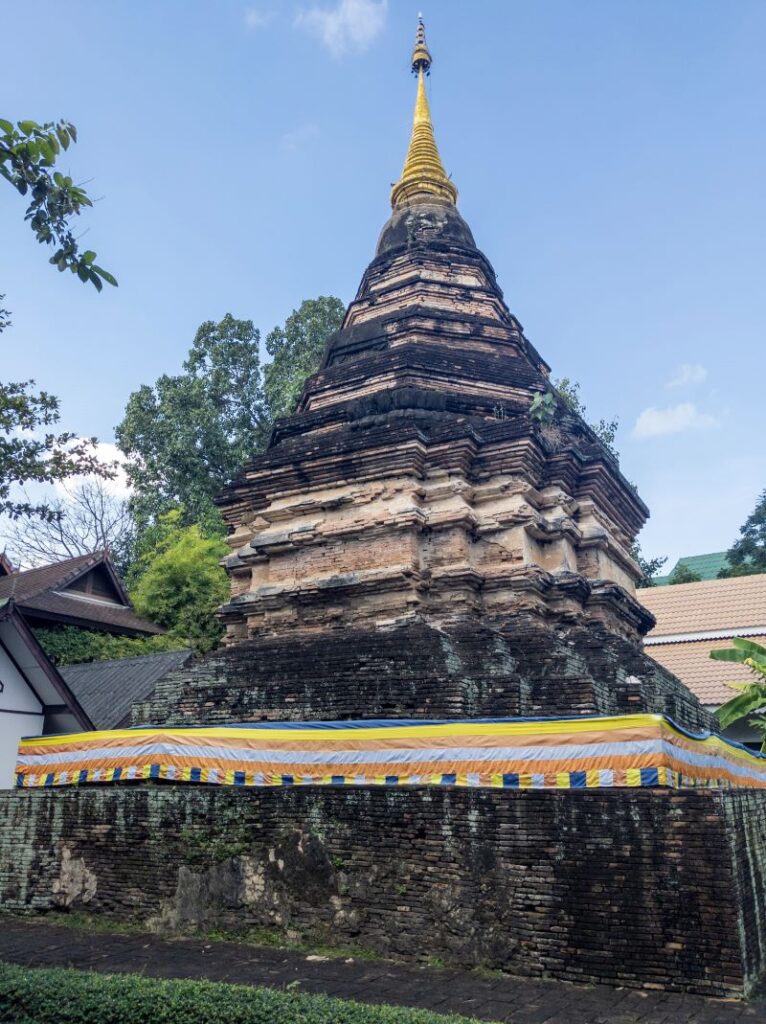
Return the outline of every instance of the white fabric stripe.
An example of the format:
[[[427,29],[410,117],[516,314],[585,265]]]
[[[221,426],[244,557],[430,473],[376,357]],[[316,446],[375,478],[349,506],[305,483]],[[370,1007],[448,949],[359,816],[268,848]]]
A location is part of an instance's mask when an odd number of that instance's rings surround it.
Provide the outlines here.
[[[291,763],[322,768],[340,764],[361,765],[382,761],[390,763],[392,768],[422,761],[443,765],[454,761],[497,762],[502,764],[580,758],[604,759],[613,756],[634,756],[650,754],[671,756],[688,767],[725,768],[739,778],[766,781],[766,768],[760,772],[718,753],[685,750],[665,738],[632,742],[546,747],[415,749],[400,751],[301,752],[249,751],[236,752],[226,747],[219,755],[214,748],[198,748],[197,756],[237,762],[279,765]],[[129,757],[139,757],[160,764],[164,756],[173,756],[173,747],[167,743],[144,747],[94,749],[84,755],[71,752],[47,755],[20,755],[18,765],[31,768],[46,765],[64,765],[71,761],[99,761],[106,758],[114,760]],[[189,748],[183,748],[184,756]]]
[[[161,764],[166,756],[175,756],[240,763],[314,765],[391,763],[402,764],[425,762],[475,761],[479,762],[502,761],[562,760],[573,757],[603,757],[660,752],[666,740],[656,738],[647,740],[591,744],[576,744],[551,746],[503,747],[408,748],[401,749],[341,751],[329,750],[291,751],[257,750],[200,746],[176,748],[172,743],[147,744],[142,746],[100,748],[44,754],[19,754],[18,763],[29,766],[110,760],[138,757]]]

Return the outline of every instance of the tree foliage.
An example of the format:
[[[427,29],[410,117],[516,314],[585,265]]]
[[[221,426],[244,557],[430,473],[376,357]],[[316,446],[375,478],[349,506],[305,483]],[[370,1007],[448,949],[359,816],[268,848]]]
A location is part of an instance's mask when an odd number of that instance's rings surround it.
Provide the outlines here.
[[[91,282],[100,292],[104,281],[116,287],[117,282],[111,274],[96,263],[96,253],[91,250],[81,251],[72,229],[72,219],[93,203],[86,191],[70,177],[55,169],[56,160],[77,138],[76,126],[64,120],[42,124],[29,120],[15,122],[0,118],[0,175],[29,200],[25,216],[40,244],[55,246],[55,251],[50,260],[60,271],[69,270],[84,282]],[[0,513],[12,518],[31,517],[49,521],[56,518],[56,512],[46,503],[14,499],[12,494],[16,486],[32,483],[53,483],[81,474],[111,475],[97,460],[94,439],[79,438],[74,433],[49,430],[60,420],[59,400],[46,391],[34,392],[34,380],[0,383]],[[10,326],[10,316],[6,308],[0,308],[0,333]]]
[[[110,493],[101,478],[84,479],[77,487],[64,487],[67,497],[55,498],[48,503],[51,516],[43,518],[21,518],[9,530],[9,549],[15,563],[26,568],[97,551],[108,550],[118,572],[123,576],[130,564],[134,539],[134,527],[127,500]]]
[[[127,458],[126,471],[134,489],[134,512],[141,527],[174,506],[182,506],[191,523],[210,514],[213,498],[253,452],[262,448],[268,435],[269,423],[263,392],[259,352],[260,335],[250,320],[237,320],[228,313],[219,324],[209,320],[199,327],[181,375],[160,377],[153,386],[143,386],[130,396],[124,418],[116,429],[117,442]]]
[[[22,517],[31,517],[50,522],[58,516],[51,504],[15,497],[15,489],[30,484],[52,484],[83,474],[107,477],[114,475],[111,467],[103,465],[98,458],[95,438],[82,438],[71,432],[58,432],[52,429],[60,420],[59,399],[45,391],[34,392],[34,380],[0,383],[0,514],[16,520]],[[0,311],[0,332],[11,324],[6,312]]]
[[[197,524],[185,526],[180,508],[162,515],[157,525],[152,548],[140,553],[137,579],[130,592],[135,609],[141,615],[167,629],[171,636],[203,654],[217,645],[223,632],[215,617],[215,609],[229,597],[229,580],[219,563],[228,552],[228,547],[220,536],[205,535]]]
[[[727,552],[728,565],[718,573],[720,578],[766,573],[766,489],[760,494],[754,509],[740,529],[740,537]]]
[[[747,639],[737,638],[732,640],[732,648],[711,651],[709,656],[715,660],[743,664],[751,670],[756,679],[751,683],[729,683],[731,688],[740,692],[718,709],[717,716],[722,730],[754,713],[756,717],[749,719],[749,724],[764,735],[762,751],[766,753],[766,647]]]
[[[619,453],[615,446],[616,436],[619,425],[619,419],[606,420],[602,418],[597,421],[588,421],[586,417],[587,410],[580,397],[580,384],[568,378],[562,378],[553,382],[559,397],[571,411],[575,413],[585,420],[602,443],[617,461],[619,458]]]
[[[69,270],[77,275],[81,281],[92,283],[100,292],[104,281],[116,287],[117,282],[113,276],[96,263],[96,253],[91,250],[81,251],[72,229],[72,219],[93,204],[86,191],[70,177],[55,169],[57,157],[78,139],[75,125],[63,120],[39,124],[31,119],[15,122],[0,118],[0,175],[29,200],[25,215],[39,243],[55,246],[55,251],[49,262],[62,271]]]
[[[699,574],[687,565],[680,563],[676,567],[668,579],[668,584],[673,585],[700,582],[702,578]]]
[[[636,541],[632,546],[631,551],[631,555],[638,564],[642,573],[642,577],[636,584],[636,588],[644,588],[656,586],[656,577],[666,562],[668,556],[663,556],[652,559],[647,559],[643,554],[639,543]]]
[[[292,409],[306,376],[317,367],[326,340],[342,318],[342,304],[331,296],[304,301],[281,328],[275,328],[269,335],[266,346],[274,361],[262,369],[259,353],[260,334],[250,320],[238,320],[228,313],[220,323],[204,322],[198,330],[181,375],[160,377],[153,386],[144,386],[130,396],[124,417],[116,430],[118,443],[127,458],[126,470],[134,488],[133,511],[141,529],[169,509],[182,506],[187,522],[204,522],[216,514],[212,499],[251,457],[266,448],[274,417]]]
[[[135,638],[112,635],[104,632],[87,630],[70,626],[54,629],[35,629],[35,636],[51,660],[59,666],[77,663],[97,661],[147,655],[172,650],[182,649],[186,646],[184,642],[171,634],[161,634],[152,636]]]
[[[340,299],[332,296],[321,296],[316,299],[304,300],[299,308],[289,315],[283,327],[275,327],[266,337],[266,348],[273,360],[265,366],[265,390],[269,414],[272,420],[289,415],[294,411],[304,382],[318,367],[328,338],[341,327],[344,315],[344,306]]]

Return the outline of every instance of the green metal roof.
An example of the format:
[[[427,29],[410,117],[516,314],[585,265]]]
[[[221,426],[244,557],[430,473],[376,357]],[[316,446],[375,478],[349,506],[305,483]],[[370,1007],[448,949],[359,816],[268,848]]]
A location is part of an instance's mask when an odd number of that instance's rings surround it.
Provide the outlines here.
[[[709,580],[717,578],[719,571],[728,566],[727,551],[698,555],[682,556],[668,574],[661,577],[655,577],[655,585],[668,585],[671,576],[682,565],[699,575],[702,580]]]

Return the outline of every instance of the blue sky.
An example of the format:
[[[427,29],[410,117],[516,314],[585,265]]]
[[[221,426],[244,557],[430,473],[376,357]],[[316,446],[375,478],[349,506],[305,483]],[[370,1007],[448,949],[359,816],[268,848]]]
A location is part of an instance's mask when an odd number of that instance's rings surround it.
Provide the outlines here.
[[[589,415],[620,418],[621,465],[653,511],[641,541],[646,553],[671,556],[726,548],[766,483],[766,407],[761,392],[766,316],[766,134],[766,4],[761,0],[481,0],[440,0],[424,10],[432,53],[431,102],[441,154],[460,191],[460,208],[497,272],[509,305],[557,375],[579,379]],[[80,131],[68,167],[101,201],[81,221],[84,239],[121,284],[100,294],[53,269],[23,220],[23,202],[8,188],[0,189],[0,284],[15,325],[3,338],[2,377],[31,378],[62,397],[64,426],[109,440],[131,390],[179,367],[199,322],[226,314],[253,319],[264,335],[306,297],[330,293],[350,301],[388,213],[388,186],[398,176],[406,149],[414,92],[407,61],[422,0],[255,0],[249,3],[186,0],[12,4],[5,0],[0,15],[7,46],[0,75],[4,118],[71,119]]]

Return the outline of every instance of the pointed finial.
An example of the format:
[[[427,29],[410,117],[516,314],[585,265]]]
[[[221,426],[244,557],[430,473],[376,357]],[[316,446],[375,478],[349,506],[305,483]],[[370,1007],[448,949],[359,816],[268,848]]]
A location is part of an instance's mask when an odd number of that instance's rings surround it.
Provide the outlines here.
[[[444,202],[455,204],[457,200],[457,189],[446,174],[437,149],[425,86],[425,77],[433,61],[425,41],[425,27],[420,16],[417,31],[415,47],[412,56],[412,70],[418,77],[417,94],[410,145],[400,179],[392,188],[391,203],[394,208],[415,203]]]
[[[416,42],[413,51],[411,65],[413,74],[417,74],[421,69],[428,74],[432,61],[431,54],[427,47],[425,39],[425,28],[421,12],[418,16],[418,26],[416,36]]]

